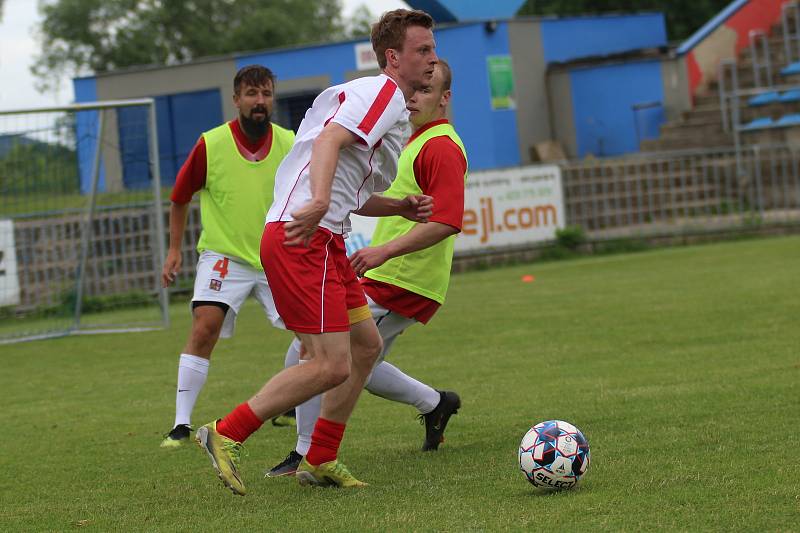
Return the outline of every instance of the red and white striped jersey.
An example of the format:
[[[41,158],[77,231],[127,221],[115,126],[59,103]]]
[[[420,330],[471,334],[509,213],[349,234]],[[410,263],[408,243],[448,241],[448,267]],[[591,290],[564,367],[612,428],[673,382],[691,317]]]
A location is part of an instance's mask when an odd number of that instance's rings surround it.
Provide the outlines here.
[[[330,206],[319,225],[337,234],[346,234],[351,230],[349,214],[360,208],[373,192],[381,192],[387,189],[396,176],[398,157],[410,132],[405,99],[397,85],[389,76],[382,75],[360,78],[325,90],[317,97],[301,123],[292,149],[278,168],[275,180],[274,202],[267,215],[266,222],[293,220],[291,214],[311,199],[309,167],[313,142],[331,120],[360,137],[358,142],[341,150],[333,181]]]

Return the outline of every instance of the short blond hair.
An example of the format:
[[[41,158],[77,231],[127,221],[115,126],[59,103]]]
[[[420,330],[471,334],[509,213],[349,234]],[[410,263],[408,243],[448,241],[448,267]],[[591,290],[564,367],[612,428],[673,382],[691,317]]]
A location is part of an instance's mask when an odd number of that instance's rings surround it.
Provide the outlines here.
[[[445,59],[439,58],[437,62],[436,67],[441,69],[442,73],[443,80],[442,87],[442,92],[450,90],[452,82],[452,72],[449,64]]]

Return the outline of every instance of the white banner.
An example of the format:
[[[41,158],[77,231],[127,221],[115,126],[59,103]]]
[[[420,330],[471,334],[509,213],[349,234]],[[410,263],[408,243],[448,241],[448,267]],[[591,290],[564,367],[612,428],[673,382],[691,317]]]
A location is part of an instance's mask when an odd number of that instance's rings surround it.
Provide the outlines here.
[[[19,283],[18,279],[13,225],[13,221],[9,220],[0,220],[0,306],[19,305],[20,297]]]
[[[356,61],[356,69],[360,71],[363,70],[370,70],[379,68],[375,52],[374,51],[371,42],[363,42],[354,44],[354,50]]]
[[[561,169],[555,165],[522,167],[471,173],[466,182],[465,209],[462,231],[456,239],[456,251],[474,251],[489,247],[519,245],[554,240],[556,229],[565,227],[565,215],[561,179]]]
[[[555,165],[546,165],[477,172],[470,174],[467,181],[462,232],[456,238],[455,251],[477,251],[486,248],[530,244],[554,239],[556,230],[565,227],[565,215],[561,179],[561,169]],[[369,244],[377,219],[351,215],[353,230],[346,241],[348,254]]]

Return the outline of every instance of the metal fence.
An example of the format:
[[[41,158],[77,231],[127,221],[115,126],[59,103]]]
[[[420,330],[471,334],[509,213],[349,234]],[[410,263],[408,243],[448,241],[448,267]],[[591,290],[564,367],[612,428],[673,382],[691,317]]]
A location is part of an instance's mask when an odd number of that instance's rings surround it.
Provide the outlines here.
[[[154,100],[142,99],[41,108],[0,111],[0,313],[0,343],[25,339],[104,331],[129,331],[168,325],[167,293],[160,286],[160,273],[164,252],[164,229],[162,204]],[[136,306],[138,314],[128,312]]]
[[[738,152],[734,147],[705,150],[642,154],[614,160],[598,160],[566,163],[562,167],[567,218],[569,225],[579,225],[595,238],[697,232],[734,228],[744,225],[800,223],[800,147],[786,145],[742,146]]]

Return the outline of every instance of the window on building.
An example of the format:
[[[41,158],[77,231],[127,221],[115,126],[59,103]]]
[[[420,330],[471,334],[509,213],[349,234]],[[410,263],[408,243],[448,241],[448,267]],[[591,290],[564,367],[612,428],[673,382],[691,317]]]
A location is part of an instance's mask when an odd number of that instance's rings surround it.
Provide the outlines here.
[[[306,91],[308,92],[297,93],[286,95],[281,95],[278,99],[275,106],[273,114],[273,121],[279,125],[292,130],[296,132],[307,111],[312,105],[314,100],[318,95],[320,91]]]

